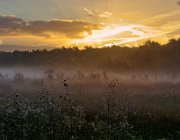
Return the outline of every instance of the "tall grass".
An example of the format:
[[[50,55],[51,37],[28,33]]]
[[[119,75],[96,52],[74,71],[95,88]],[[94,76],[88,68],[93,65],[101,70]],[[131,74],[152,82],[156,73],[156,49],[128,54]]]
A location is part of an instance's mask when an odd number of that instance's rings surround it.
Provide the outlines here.
[[[96,94],[102,99],[95,99],[103,107],[98,109],[98,112],[88,110],[88,107],[75,99],[71,88],[75,89],[69,84],[73,82],[64,79],[67,77],[64,74],[55,76],[55,72],[49,70],[45,72],[46,79],[40,80],[39,93],[33,93],[32,97],[26,97],[21,94],[22,91],[16,90],[7,95],[3,95],[0,104],[0,139],[3,140],[142,140],[153,140],[165,138],[174,140],[180,138],[178,126],[180,122],[178,114],[169,122],[164,122],[164,120],[160,119],[157,114],[153,114],[150,110],[142,112],[139,110],[132,109],[135,107],[130,105],[130,101],[133,96],[128,89],[123,90],[117,79],[115,78],[110,79],[106,73],[101,74],[91,73],[88,75],[89,81],[98,83],[101,79],[105,80],[107,84],[105,85],[102,81],[97,85],[99,89]],[[18,74],[12,79],[21,84],[27,82],[27,80],[22,74]],[[83,83],[83,80],[88,81],[85,74],[79,71],[77,73],[77,79],[79,84]],[[87,91],[85,85],[82,84],[81,89],[85,94]],[[57,88],[55,93],[55,82],[59,83],[57,85],[63,88]],[[1,76],[1,85],[3,88],[3,76]],[[167,131],[171,129],[168,134],[164,134],[163,130]],[[94,105],[94,110],[98,106]],[[151,99],[151,96],[147,97]]]

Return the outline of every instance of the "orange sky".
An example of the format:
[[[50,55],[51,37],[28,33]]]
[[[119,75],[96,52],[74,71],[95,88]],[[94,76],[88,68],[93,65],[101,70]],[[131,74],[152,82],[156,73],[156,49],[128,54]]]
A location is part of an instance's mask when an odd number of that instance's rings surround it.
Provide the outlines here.
[[[10,1],[4,0],[0,0],[0,44],[9,45],[44,46],[42,47],[50,46],[54,47],[69,46],[82,46],[89,45],[99,47],[124,44],[132,46],[136,46],[148,39],[158,41],[161,43],[165,43],[168,39],[180,37],[180,6],[176,0],[125,0],[58,0],[16,0]]]

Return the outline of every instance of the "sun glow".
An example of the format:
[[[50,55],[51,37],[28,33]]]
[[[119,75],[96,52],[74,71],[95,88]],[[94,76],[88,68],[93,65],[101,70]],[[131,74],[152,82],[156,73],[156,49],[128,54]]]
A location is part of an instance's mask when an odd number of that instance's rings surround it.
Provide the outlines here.
[[[125,31],[131,30],[133,28],[130,26],[121,26],[117,27],[107,27],[101,30],[96,30],[92,31],[92,34],[88,36],[84,39],[82,39],[78,41],[79,43],[84,42],[90,43],[91,42],[100,42],[104,39],[108,37],[110,37]]]
[[[95,31],[92,33],[94,34],[88,37],[87,38],[87,42],[93,40],[97,40],[97,42],[100,38],[101,39],[108,37],[113,36],[119,33],[130,30],[131,29],[133,28],[130,26],[124,26],[122,27],[112,28],[99,31]]]
[[[104,28],[100,30],[93,30],[91,35],[87,34],[84,35],[87,36],[83,39],[75,40],[73,42],[78,45],[94,45],[97,47],[110,46],[114,45],[118,45],[122,44],[136,41],[152,37],[159,35],[159,32],[150,28],[144,26],[132,24],[133,25],[119,25],[107,26]],[[129,33],[125,35],[123,34],[127,32]]]

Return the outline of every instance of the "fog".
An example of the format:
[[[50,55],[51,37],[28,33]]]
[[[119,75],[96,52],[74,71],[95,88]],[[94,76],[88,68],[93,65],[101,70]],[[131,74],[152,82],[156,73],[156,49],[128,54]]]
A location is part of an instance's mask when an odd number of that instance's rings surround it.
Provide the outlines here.
[[[98,70],[90,69],[92,70],[87,69],[75,68],[65,69],[60,67],[56,68],[44,67],[22,67],[24,66],[19,67],[13,66],[15,67],[1,67],[0,69],[0,73],[4,78],[8,78],[13,79],[16,74],[18,73],[22,73],[25,79],[40,79],[44,78],[46,70],[53,70],[53,73],[55,77],[59,74],[63,74],[65,79],[78,80],[79,80],[79,75],[82,79],[84,78],[89,79],[87,78],[92,78],[93,75],[97,78],[95,79],[100,81],[103,80],[103,77],[106,76],[110,79],[116,79],[123,83],[137,83],[141,84],[150,83],[167,83],[176,84],[180,83],[180,73],[177,71],[158,71],[154,72],[142,71],[112,71],[102,70]]]
[[[37,126],[37,120],[43,125],[45,124],[50,127],[53,120],[55,125],[65,123],[69,127],[69,121],[67,117],[72,118],[72,109],[75,120],[76,123],[82,120],[84,121],[82,130],[88,126],[88,129],[91,129],[91,123],[100,125],[94,127],[96,130],[100,126],[107,123],[106,119],[110,116],[118,122],[118,127],[127,127],[127,124],[136,127],[131,127],[140,134],[142,134],[141,128],[148,127],[148,128],[143,134],[145,136],[153,131],[157,132],[162,131],[163,133],[165,127],[169,133],[169,129],[176,133],[179,128],[179,119],[178,119],[180,112],[180,97],[179,93],[180,89],[180,75],[178,72],[170,71],[159,72],[137,71],[112,71],[96,69],[71,68],[67,69],[59,67],[12,67],[0,67],[0,106],[2,119],[6,124],[7,120],[6,119],[8,115],[9,120],[20,120],[28,120],[28,125],[35,125],[35,128],[47,128],[43,126]],[[56,127],[61,133],[64,125],[57,125]],[[77,125],[73,123],[73,129],[68,129],[76,133],[76,129]],[[57,116],[64,118],[57,123]],[[165,132],[159,136],[155,135],[159,138],[162,135],[167,137]],[[39,119],[28,119],[35,116]],[[98,130],[98,132],[102,132],[106,134],[103,130]],[[129,133],[130,129],[124,128]],[[103,125],[102,128],[110,128]],[[112,110],[109,115],[108,109]],[[18,121],[14,121],[16,125]],[[162,125],[162,129],[158,127]],[[171,121],[176,120],[175,123]],[[167,121],[164,121],[164,117]],[[138,126],[141,129],[137,129]],[[117,134],[122,134],[118,132]]]

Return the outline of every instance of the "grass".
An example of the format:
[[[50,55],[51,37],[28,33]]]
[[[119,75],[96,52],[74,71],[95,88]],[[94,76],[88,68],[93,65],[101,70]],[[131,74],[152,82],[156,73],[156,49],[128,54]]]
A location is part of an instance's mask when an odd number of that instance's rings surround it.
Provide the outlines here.
[[[85,73],[78,71],[75,75],[67,76],[63,74],[57,74],[53,71],[46,71],[45,76],[41,79],[29,79],[24,77],[22,73],[18,73],[12,78],[14,79],[1,76],[0,84],[1,88],[0,115],[0,139],[5,140],[159,140],[161,139],[176,140],[180,139],[180,122],[179,83],[161,82],[153,84],[153,83],[144,82],[138,83],[139,80],[137,76],[130,76],[135,82],[128,82],[124,81],[116,75],[112,76],[111,74],[104,73]],[[150,78],[151,75],[140,76],[143,77]]]

